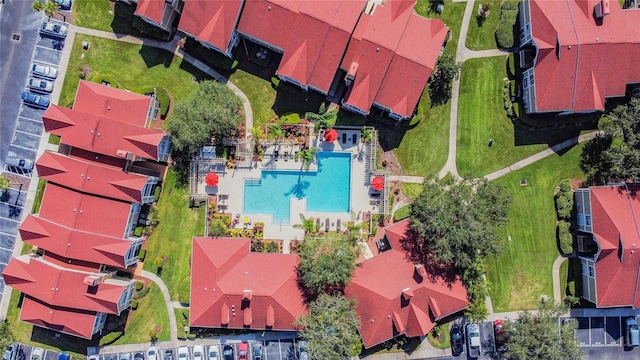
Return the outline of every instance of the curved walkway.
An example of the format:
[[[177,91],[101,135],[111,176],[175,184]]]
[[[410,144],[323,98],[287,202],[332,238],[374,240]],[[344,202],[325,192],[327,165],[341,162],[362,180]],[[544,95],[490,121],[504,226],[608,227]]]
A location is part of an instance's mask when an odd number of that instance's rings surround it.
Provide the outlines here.
[[[563,262],[567,260],[568,258],[561,255],[556,258],[554,262],[552,269],[553,290],[554,296],[554,302],[558,303],[562,302],[562,291],[560,281],[560,268]]]
[[[141,276],[154,282],[160,289],[163,295],[168,313],[169,321],[170,325],[171,341],[178,341],[177,327],[177,323],[175,315],[173,303],[172,303],[168,289],[161,278],[151,272],[143,270],[141,273]]]
[[[251,105],[246,95],[234,84],[221,74],[209,66],[190,55],[183,52],[183,50],[178,46],[178,42],[183,36],[178,35],[174,36],[172,41],[166,42],[152,39],[142,38],[138,38],[133,36],[115,33],[70,25],[69,28],[69,33],[78,33],[97,37],[158,48],[168,51],[181,58],[219,82],[224,84],[241,98],[246,116],[246,137],[250,137],[250,130],[253,126],[253,115]]]

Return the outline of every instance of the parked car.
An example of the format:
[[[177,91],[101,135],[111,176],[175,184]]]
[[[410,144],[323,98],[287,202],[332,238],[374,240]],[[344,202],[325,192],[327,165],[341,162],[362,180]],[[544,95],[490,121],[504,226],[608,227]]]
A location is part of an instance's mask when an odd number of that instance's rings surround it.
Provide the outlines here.
[[[41,79],[31,77],[28,81],[28,87],[33,90],[36,90],[46,92],[51,92],[53,89],[53,84],[52,82]]]
[[[133,359],[136,360],[145,360],[145,356],[143,352],[137,352],[135,353],[134,354]]]
[[[246,360],[248,356],[248,343],[244,342],[240,342],[242,343],[238,344],[238,348],[239,360]]]
[[[494,321],[494,335],[496,347],[499,350],[505,346],[505,324],[504,320],[500,319],[498,319]]]
[[[24,91],[21,96],[22,101],[30,105],[32,105],[38,107],[46,108],[49,106],[50,102],[49,98],[42,95],[37,94],[29,92],[30,91]]]
[[[466,333],[468,349],[468,356],[472,358],[476,358],[480,356],[481,350],[480,338],[479,329],[479,324],[467,324],[465,329]]]
[[[298,341],[298,351],[299,355],[298,359],[301,360],[309,360],[308,349],[308,343],[305,341]]]
[[[196,345],[194,346],[193,347],[192,353],[193,355],[193,360],[204,360],[204,350],[202,346],[203,345]]]
[[[464,349],[464,337],[463,332],[460,326],[454,325],[451,329],[450,334],[451,340],[452,352],[454,356],[460,355]]]
[[[65,10],[69,10],[71,7],[71,0],[51,0],[56,3],[60,6],[61,9]]]
[[[120,353],[118,357],[118,360],[130,360],[131,358],[131,354],[129,353]]]
[[[58,360],[71,360],[71,355],[67,353],[60,353],[58,357]]]
[[[262,354],[263,350],[262,345],[261,343],[253,343],[252,346],[252,352],[253,360],[262,360],[263,356]]]
[[[224,360],[234,360],[234,354],[233,346],[229,344],[225,344],[223,348],[223,354]]]
[[[99,355],[97,354],[93,354],[88,356],[88,360],[99,360]]]
[[[147,359],[150,360],[159,360],[158,357],[158,350],[157,348],[152,346],[153,347],[149,347],[147,351]]]
[[[220,349],[218,349],[218,345],[209,345],[209,352],[207,353],[209,360],[220,360]]]
[[[52,79],[56,78],[58,73],[56,69],[52,67],[43,65],[40,65],[33,63],[31,67],[31,72],[35,75],[36,75]]]
[[[41,348],[36,348],[38,347],[34,348],[33,349],[31,353],[31,360],[42,360],[43,358],[44,350]]]
[[[179,360],[189,360],[190,356],[189,355],[189,351],[188,347],[184,346],[182,346],[177,349],[178,359]]]
[[[163,356],[163,360],[174,360],[174,353],[173,349],[165,349],[164,352]]]
[[[58,37],[66,37],[68,31],[67,27],[56,22],[45,21],[41,24],[40,31],[40,32],[46,34]]]
[[[626,330],[625,335],[625,345],[629,347],[634,347],[640,345],[640,332],[636,318],[627,318],[625,321],[625,326]]]

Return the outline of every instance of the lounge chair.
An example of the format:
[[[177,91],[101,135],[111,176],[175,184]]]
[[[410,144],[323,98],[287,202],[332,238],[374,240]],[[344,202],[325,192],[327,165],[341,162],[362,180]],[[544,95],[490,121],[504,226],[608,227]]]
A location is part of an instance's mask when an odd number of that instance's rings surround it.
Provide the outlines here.
[[[279,161],[278,160],[279,153],[278,150],[274,150],[274,153],[275,161]]]
[[[298,162],[299,158],[298,153],[299,155],[299,151],[296,151],[294,157],[294,161],[297,162]]]
[[[356,144],[357,140],[357,134],[354,133],[352,136],[352,144]]]
[[[289,152],[287,151],[285,151],[283,157],[284,157],[284,161],[288,161],[289,157]]]
[[[347,139],[347,135],[348,134],[344,133],[342,135],[342,143],[345,144],[346,144]]]
[[[340,232],[341,228],[341,219],[337,219],[336,226],[336,231],[339,232]]]
[[[325,225],[325,231],[328,232],[330,228],[330,222],[329,218],[326,218]]]

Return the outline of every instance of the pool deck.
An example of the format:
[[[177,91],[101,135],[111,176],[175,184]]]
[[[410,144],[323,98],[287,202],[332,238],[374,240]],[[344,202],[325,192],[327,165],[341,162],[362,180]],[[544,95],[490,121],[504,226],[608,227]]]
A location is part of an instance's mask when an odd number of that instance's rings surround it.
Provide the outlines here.
[[[213,187],[206,186],[203,175],[196,191],[200,194],[218,195],[218,203],[219,211],[229,214],[234,218],[240,213],[240,223],[235,227],[242,228],[245,216],[252,222],[264,222],[264,238],[272,240],[283,240],[283,253],[289,253],[291,240],[302,240],[305,232],[292,226],[301,223],[299,214],[303,214],[307,218],[312,217],[320,220],[320,231],[346,231],[347,223],[353,221],[357,223],[362,222],[362,214],[369,211],[374,214],[378,212],[377,200],[370,196],[370,179],[365,165],[367,161],[364,149],[364,145],[360,140],[361,130],[338,130],[338,140],[333,143],[322,141],[321,135],[311,140],[311,147],[316,146],[322,151],[351,152],[351,171],[350,212],[314,212],[306,211],[306,198],[298,199],[292,197],[290,204],[290,225],[280,224],[272,224],[272,214],[247,214],[243,212],[244,205],[243,196],[245,179],[261,179],[261,170],[288,170],[297,171],[304,170],[302,161],[295,161],[291,158],[286,161],[281,157],[286,153],[293,154],[300,149],[292,146],[272,146],[266,149],[263,161],[244,164],[233,169],[227,169],[223,172],[216,172],[219,176],[219,182],[217,186]],[[313,172],[317,170],[317,164],[314,160],[307,171]],[[277,148],[280,159],[274,161],[273,153]],[[347,143],[342,143],[343,132],[347,135]],[[357,142],[352,143],[352,137],[355,133]]]

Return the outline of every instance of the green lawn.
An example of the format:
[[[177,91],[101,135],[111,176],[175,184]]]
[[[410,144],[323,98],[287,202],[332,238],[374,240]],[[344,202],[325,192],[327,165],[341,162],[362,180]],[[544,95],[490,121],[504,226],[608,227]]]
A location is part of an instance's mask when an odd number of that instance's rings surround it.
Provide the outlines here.
[[[75,0],[72,8],[73,12],[73,24],[78,26],[96,29],[106,31],[113,31],[111,24],[114,18],[114,2],[107,0]]]
[[[124,334],[108,345],[118,345],[142,343],[150,341],[150,331],[160,330],[157,334],[158,341],[167,341],[171,339],[170,332],[170,327],[167,309],[165,305],[162,293],[157,285],[150,283],[151,289],[146,296],[139,300],[139,307],[131,313],[131,320]]]
[[[421,184],[409,183],[402,183],[402,192],[408,197],[413,200],[415,200],[420,194],[423,190],[423,185]]]
[[[160,222],[149,239],[144,269],[156,273],[158,265],[155,260],[166,256],[167,260],[162,266],[161,277],[169,289],[173,300],[177,301],[180,283],[182,279],[190,275],[190,263],[192,236],[204,235],[205,207],[190,209],[188,189],[178,186],[175,172],[170,168],[163,183],[163,190],[158,205]]]
[[[247,96],[251,105],[253,113],[254,127],[263,126],[276,115],[275,111],[271,108],[276,100],[277,92],[272,86],[271,82],[254,75],[245,71],[238,69],[230,76],[230,80],[241,89],[243,93]]]
[[[556,221],[553,195],[555,187],[565,178],[585,178],[578,166],[582,148],[581,144],[560,155],[553,155],[494,181],[503,186],[513,199],[509,211],[509,222],[504,232],[499,235],[505,246],[505,251],[497,258],[490,257],[486,261],[487,274],[490,285],[490,294],[495,312],[511,311],[534,308],[542,294],[553,296],[551,267],[559,254],[557,246],[555,229]],[[527,179],[528,186],[520,186],[519,179]],[[511,235],[511,241],[507,240]]]
[[[465,62],[461,77],[460,96],[458,119],[458,145],[457,162],[458,172],[462,175],[469,175],[473,177],[480,177],[499,169],[505,167],[566,139],[579,135],[580,129],[557,129],[542,131],[529,131],[517,126],[507,117],[503,106],[502,93],[503,79],[506,75],[506,57],[500,56],[480,59],[472,59]],[[495,140],[491,147],[487,146],[491,138]]]
[[[155,88],[165,88],[174,101],[179,101],[196,91],[197,85],[191,81],[194,75],[197,79],[208,79],[206,75],[188,63],[168,52],[155,48],[84,35],[78,34],[75,39],[59,103],[63,106],[71,106],[73,102],[80,77],[80,70],[87,65],[91,70],[86,79],[97,83],[104,79],[116,86],[115,81],[122,87],[134,91],[144,91]],[[82,40],[91,42],[89,50],[82,50]]]
[[[490,2],[491,6],[489,15],[482,20],[478,13],[478,6],[483,2],[475,1],[475,8],[470,20],[466,42],[467,49],[476,50],[496,49],[495,31],[500,17],[500,7],[501,1]]]

